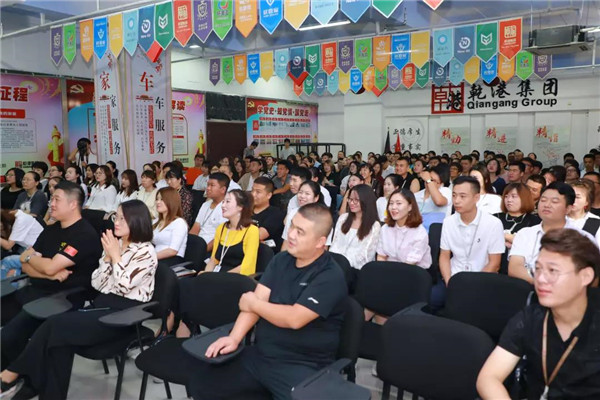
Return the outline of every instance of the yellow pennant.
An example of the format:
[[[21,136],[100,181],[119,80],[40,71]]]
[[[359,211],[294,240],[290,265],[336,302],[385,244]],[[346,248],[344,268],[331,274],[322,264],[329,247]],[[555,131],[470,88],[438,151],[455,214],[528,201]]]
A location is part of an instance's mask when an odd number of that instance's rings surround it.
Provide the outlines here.
[[[93,54],[93,19],[87,19],[89,20],[80,21],[79,25],[80,31],[80,48],[82,56],[86,62],[89,62]]]
[[[515,72],[515,62],[516,58],[514,57],[511,59],[506,58],[503,54],[499,54],[498,75],[499,78],[504,81],[507,82],[514,76]]]
[[[340,70],[339,73],[339,91],[344,94],[347,93],[350,88],[350,72],[344,73],[344,72]]]
[[[366,91],[372,91],[374,85],[375,75],[375,68],[376,67],[372,66],[368,68],[367,68],[363,74],[363,86]]]
[[[123,22],[121,13],[117,13],[109,16],[108,18],[109,30],[109,46],[112,53],[117,57],[118,57],[123,47]]]
[[[430,59],[430,31],[423,31],[421,32],[413,32],[411,35],[411,62],[416,65],[417,68],[422,68]]]
[[[464,68],[464,78],[470,85],[476,82],[480,75],[480,59],[476,56],[474,56],[466,62]]]
[[[273,75],[274,70],[274,66],[273,51],[268,51],[260,54],[260,72],[261,76],[265,81],[269,81],[269,80]]]

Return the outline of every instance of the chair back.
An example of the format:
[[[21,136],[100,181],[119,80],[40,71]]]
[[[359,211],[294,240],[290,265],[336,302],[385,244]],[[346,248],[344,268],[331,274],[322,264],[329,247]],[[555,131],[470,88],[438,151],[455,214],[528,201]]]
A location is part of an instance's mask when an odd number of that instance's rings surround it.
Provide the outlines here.
[[[432,281],[434,285],[441,279],[441,275],[439,269],[439,265],[440,245],[441,239],[442,223],[432,223],[429,227],[429,243],[431,254],[432,260],[432,264],[428,270],[432,278]]]
[[[81,212],[82,218],[86,220],[94,227],[97,232],[99,237],[107,230],[110,229],[114,231],[114,223],[112,217],[106,218],[107,214],[105,211],[99,210],[87,209],[83,209]]]
[[[344,318],[341,329],[340,336],[340,341],[336,359],[347,358],[354,362],[358,359],[361,339],[362,328],[364,321],[364,311],[360,304],[352,297],[348,296],[344,301]]]
[[[169,266],[159,264],[155,273],[155,286],[152,301],[156,301],[160,304],[150,310],[154,314],[154,318],[158,318],[165,322],[167,317],[170,312],[174,299],[179,295],[178,279],[176,275]]]
[[[529,293],[533,291],[533,286],[523,280],[503,275],[481,272],[462,272],[455,275],[450,279],[447,290],[445,307],[441,313],[444,317],[463,322],[478,327],[490,335],[494,340],[498,340],[507,323],[512,317],[526,306]]]
[[[339,266],[344,274],[348,287],[348,291],[350,295],[354,294],[356,286],[357,274],[358,270],[352,268],[347,258],[343,255],[338,253],[330,252],[331,255],[335,261]]]
[[[256,267],[256,273],[263,273],[274,256],[274,252],[270,247],[263,243],[260,243],[258,251]]]
[[[377,370],[379,378],[386,383],[397,386],[399,390],[405,390],[422,397],[440,400],[451,399],[477,399],[476,382],[480,370],[487,358],[494,348],[494,343],[485,332],[475,327],[457,321],[426,315],[409,315],[397,314],[388,320],[382,327],[382,350],[378,359]]]
[[[188,233],[186,249],[184,256],[184,259],[193,263],[192,268],[197,271],[203,270],[205,265],[204,261],[207,256],[207,245],[204,239],[197,235],[189,234]]]
[[[390,262],[374,261],[368,263],[361,269],[356,288],[356,298],[362,306],[380,315],[391,316],[397,312],[413,304],[420,302],[428,302],[431,290],[431,278],[428,272],[420,267],[398,262]]]

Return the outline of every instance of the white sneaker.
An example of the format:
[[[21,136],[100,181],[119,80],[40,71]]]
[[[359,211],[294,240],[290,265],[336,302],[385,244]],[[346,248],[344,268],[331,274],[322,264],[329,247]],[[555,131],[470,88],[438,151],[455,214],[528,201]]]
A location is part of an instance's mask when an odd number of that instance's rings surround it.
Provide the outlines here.
[[[376,366],[377,368],[377,364],[375,363],[372,368],[371,371],[372,376],[377,377],[378,377],[377,371]]]
[[[161,384],[165,381],[164,380],[156,377],[152,377],[152,382],[156,384]]]
[[[133,360],[135,360],[140,353],[141,355],[141,349],[138,347],[130,349],[127,353],[127,357]]]

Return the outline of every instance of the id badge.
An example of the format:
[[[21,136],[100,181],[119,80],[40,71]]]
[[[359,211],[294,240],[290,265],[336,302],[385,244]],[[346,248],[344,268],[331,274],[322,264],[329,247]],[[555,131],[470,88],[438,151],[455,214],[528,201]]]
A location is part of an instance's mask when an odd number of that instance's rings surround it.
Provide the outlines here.
[[[549,387],[547,386],[545,386],[544,391],[541,396],[540,399],[541,400],[548,400],[548,395]]]
[[[218,265],[216,265],[213,271],[214,272],[220,272],[221,266],[219,263]]]

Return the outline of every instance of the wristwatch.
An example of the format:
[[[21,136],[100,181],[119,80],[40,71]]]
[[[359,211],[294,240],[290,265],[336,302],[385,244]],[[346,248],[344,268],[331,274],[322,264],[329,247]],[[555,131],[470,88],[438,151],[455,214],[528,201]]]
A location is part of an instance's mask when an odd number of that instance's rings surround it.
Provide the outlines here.
[[[32,256],[31,254],[29,255],[25,258],[24,263],[29,263],[30,260]]]
[[[432,179],[429,179],[424,182],[427,184],[428,184],[432,182]]]

